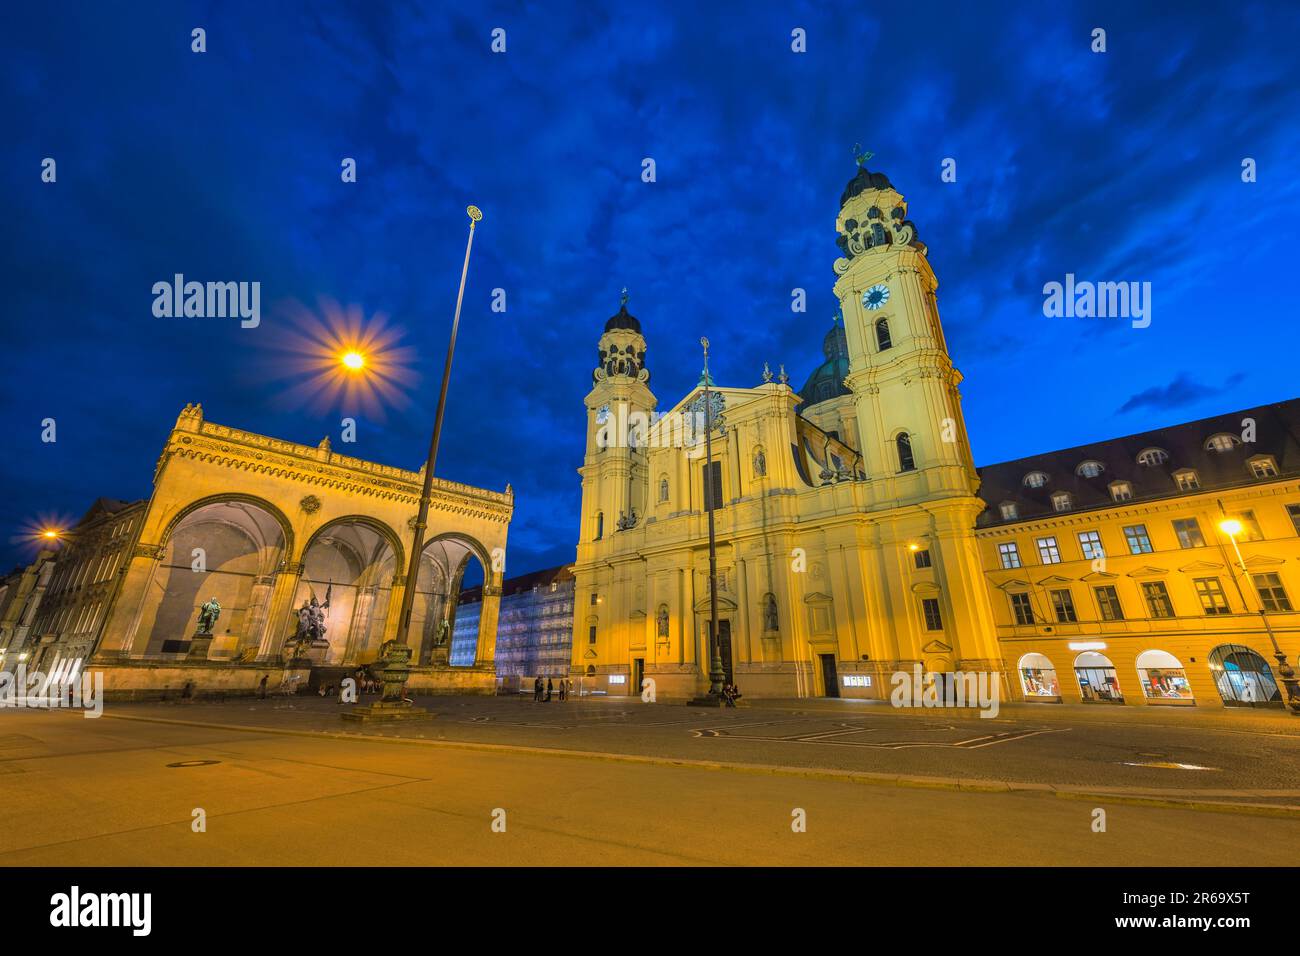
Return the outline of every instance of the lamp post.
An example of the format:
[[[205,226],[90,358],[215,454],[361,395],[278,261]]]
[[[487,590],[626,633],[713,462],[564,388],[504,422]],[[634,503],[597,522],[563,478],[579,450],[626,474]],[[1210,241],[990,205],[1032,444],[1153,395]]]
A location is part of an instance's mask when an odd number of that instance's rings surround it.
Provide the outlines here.
[[[1288,662],[1286,654],[1282,650],[1271,627],[1262,598],[1259,613],[1274,651],[1274,656],[1278,662],[1278,671],[1282,678],[1287,694],[1287,703],[1293,715],[1300,716],[1300,683],[1297,679],[1295,671]],[[1231,541],[1242,575],[1246,576],[1248,572],[1236,537],[1242,530],[1242,522],[1231,518],[1226,518],[1219,523],[1219,528]],[[1233,568],[1232,579],[1244,608],[1249,611],[1242,587]]]
[[[433,479],[457,334],[475,227],[483,217],[478,207],[471,205],[467,207],[470,225],[463,267],[432,434],[425,466],[423,486],[414,527],[414,533],[395,638],[385,645],[385,658],[392,662],[399,657],[407,661],[410,656],[408,637],[420,562],[432,493]]]
[[[695,698],[692,703],[717,707],[722,701],[723,683],[725,676],[720,650],[717,587],[715,511],[717,507],[712,480],[711,434],[713,426],[710,381],[707,361],[710,341],[702,336],[700,343],[703,349],[704,361],[703,379],[704,393],[706,460],[704,471],[704,485],[708,532],[709,556],[710,628],[709,642],[710,660],[710,688],[707,696]]]

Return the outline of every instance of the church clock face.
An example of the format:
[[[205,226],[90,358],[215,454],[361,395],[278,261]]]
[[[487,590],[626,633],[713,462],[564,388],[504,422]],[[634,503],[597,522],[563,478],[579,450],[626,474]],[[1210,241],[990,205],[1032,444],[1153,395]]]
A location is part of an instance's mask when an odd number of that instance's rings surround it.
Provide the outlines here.
[[[603,424],[608,420],[610,410],[608,404],[604,404],[598,409],[596,415],[596,424]]]
[[[888,302],[890,295],[890,290],[885,284],[875,284],[863,293],[863,304],[866,309],[870,311],[878,310]]]

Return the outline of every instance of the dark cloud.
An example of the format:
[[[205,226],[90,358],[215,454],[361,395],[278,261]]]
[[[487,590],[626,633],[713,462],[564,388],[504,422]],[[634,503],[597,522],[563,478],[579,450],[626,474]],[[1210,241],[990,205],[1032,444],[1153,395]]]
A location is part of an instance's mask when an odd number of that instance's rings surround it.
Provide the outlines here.
[[[1246,377],[1241,373],[1235,373],[1221,386],[1210,386],[1194,381],[1188,374],[1182,373],[1167,385],[1152,387],[1132,395],[1116,412],[1120,414],[1141,409],[1150,409],[1154,411],[1172,410],[1194,406],[1210,397],[1217,396],[1240,384]]]

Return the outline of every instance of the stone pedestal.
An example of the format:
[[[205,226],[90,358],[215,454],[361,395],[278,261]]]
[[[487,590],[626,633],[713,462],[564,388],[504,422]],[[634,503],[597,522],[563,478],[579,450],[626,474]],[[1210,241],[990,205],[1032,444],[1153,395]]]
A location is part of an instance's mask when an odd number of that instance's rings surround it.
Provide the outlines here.
[[[329,642],[324,640],[303,640],[289,643],[285,649],[286,666],[301,667],[319,666],[324,663],[330,648]]]
[[[389,723],[425,721],[435,719],[437,715],[425,709],[415,707],[411,701],[405,700],[388,702],[382,700],[375,703],[349,706],[340,711],[341,718],[347,721],[366,723]]]
[[[725,703],[722,695],[711,695],[706,693],[695,697],[687,701],[688,706],[704,707],[721,708]]]
[[[212,633],[196,633],[190,639],[186,658],[187,662],[207,661],[210,648],[215,637]]]
[[[365,705],[353,705],[340,712],[341,718],[348,721],[386,723],[417,721],[433,719],[436,715],[422,708],[414,707],[413,702],[405,699],[403,689],[411,673],[410,659],[412,654],[411,647],[391,639],[383,645],[381,657],[369,667],[370,672],[382,684],[382,696],[380,701]]]

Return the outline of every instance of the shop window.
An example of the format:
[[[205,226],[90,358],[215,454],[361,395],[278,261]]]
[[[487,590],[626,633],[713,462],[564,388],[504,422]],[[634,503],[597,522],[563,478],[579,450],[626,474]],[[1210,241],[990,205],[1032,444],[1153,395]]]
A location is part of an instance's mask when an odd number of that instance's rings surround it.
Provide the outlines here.
[[[1144,696],[1148,699],[1167,701],[1191,701],[1193,696],[1185,671],[1180,661],[1169,653],[1158,650],[1148,650],[1138,656],[1136,665]]]
[[[1268,664],[1261,655],[1246,646],[1226,644],[1214,648],[1209,655],[1209,666],[1219,692],[1226,706],[1281,706],[1281,696],[1275,679]]]
[[[1121,705],[1124,701],[1116,671],[1110,659],[1099,653],[1090,651],[1082,653],[1076,658],[1074,666],[1082,700],[1086,703],[1116,703]]]
[[[1026,698],[1035,699],[1049,699],[1060,702],[1060,690],[1055,669],[1049,658],[1040,653],[1031,653],[1023,656],[1018,665],[1022,686]]]

